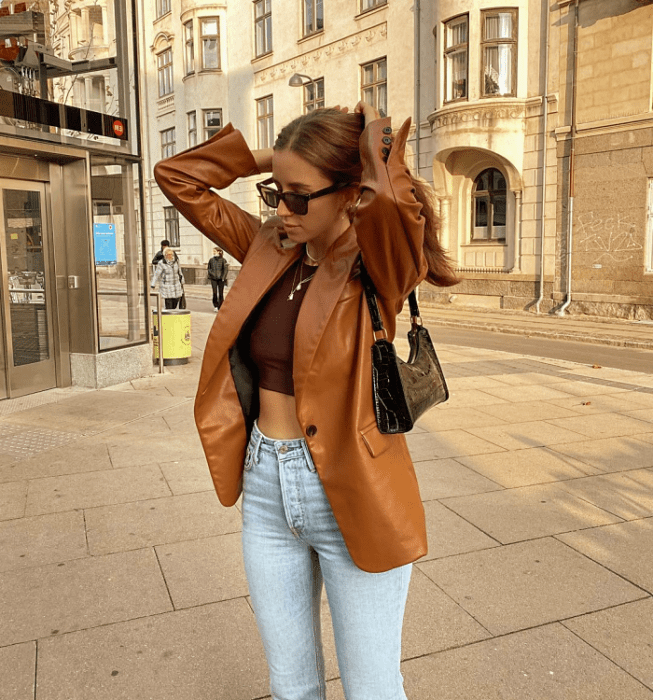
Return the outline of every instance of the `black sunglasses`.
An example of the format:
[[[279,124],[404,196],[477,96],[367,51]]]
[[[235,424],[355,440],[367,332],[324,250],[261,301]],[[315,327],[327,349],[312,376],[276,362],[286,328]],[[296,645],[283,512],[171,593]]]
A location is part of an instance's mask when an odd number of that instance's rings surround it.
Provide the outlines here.
[[[304,194],[292,192],[283,192],[269,185],[274,182],[274,178],[270,178],[256,185],[260,195],[267,206],[276,209],[279,205],[280,201],[283,201],[288,209],[293,213],[299,215],[306,215],[308,211],[308,205],[310,200],[324,196],[347,187],[351,183],[339,183],[309,194]]]

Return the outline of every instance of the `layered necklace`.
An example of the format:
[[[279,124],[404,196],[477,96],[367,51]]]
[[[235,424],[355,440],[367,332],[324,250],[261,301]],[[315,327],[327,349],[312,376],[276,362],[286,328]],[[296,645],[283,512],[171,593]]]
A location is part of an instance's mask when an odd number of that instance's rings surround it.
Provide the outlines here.
[[[297,267],[294,274],[291,292],[287,298],[288,301],[292,301],[296,292],[301,290],[302,285],[310,281],[315,274],[316,270],[315,270],[308,276],[302,279],[304,264],[304,256],[302,256],[300,264]],[[317,267],[318,263],[306,250],[306,256],[315,263],[315,264],[310,267]]]

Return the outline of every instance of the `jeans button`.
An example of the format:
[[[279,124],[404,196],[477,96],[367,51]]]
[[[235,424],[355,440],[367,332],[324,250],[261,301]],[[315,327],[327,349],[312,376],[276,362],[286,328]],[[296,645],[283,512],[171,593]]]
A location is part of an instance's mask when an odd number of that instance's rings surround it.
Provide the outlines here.
[[[316,435],[317,431],[317,427],[314,425],[309,425],[306,430],[306,433],[308,437],[312,437]]]
[[[289,448],[285,445],[282,445],[279,449],[279,453],[281,454],[285,454],[287,453]]]

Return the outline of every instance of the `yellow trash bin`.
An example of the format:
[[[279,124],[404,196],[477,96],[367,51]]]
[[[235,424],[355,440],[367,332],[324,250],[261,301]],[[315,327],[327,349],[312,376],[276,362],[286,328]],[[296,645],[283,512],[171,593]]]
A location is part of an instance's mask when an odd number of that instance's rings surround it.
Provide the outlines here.
[[[188,359],[191,355],[191,318],[189,310],[167,309],[162,311],[162,334],[159,333],[157,312],[153,310],[153,339],[154,361],[158,363],[159,355],[159,341],[162,336],[163,343],[163,357],[164,365],[178,365],[188,363]]]

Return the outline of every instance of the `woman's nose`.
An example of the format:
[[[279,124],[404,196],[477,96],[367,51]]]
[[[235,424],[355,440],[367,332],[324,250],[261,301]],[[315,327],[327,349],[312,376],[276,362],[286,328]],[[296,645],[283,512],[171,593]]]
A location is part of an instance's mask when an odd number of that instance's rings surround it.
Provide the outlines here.
[[[279,204],[277,208],[277,215],[283,217],[289,216],[293,214],[287,206],[284,200],[280,198]]]

